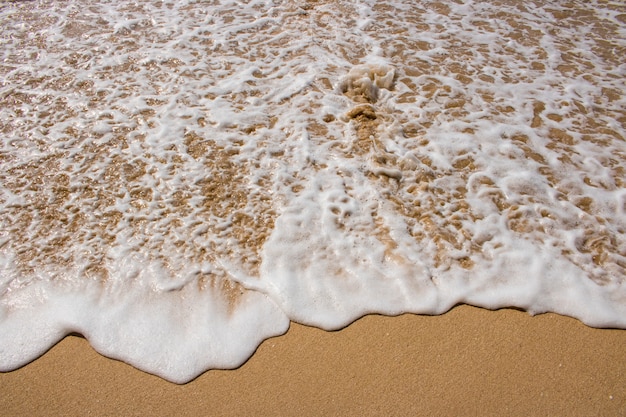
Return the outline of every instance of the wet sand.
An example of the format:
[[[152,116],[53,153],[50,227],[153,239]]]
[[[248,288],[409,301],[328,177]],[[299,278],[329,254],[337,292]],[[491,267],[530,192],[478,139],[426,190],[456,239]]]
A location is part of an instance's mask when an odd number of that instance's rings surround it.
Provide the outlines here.
[[[405,315],[398,317],[368,316],[337,332],[329,332],[294,324],[286,335],[265,341],[250,360],[237,370],[208,372],[186,385],[176,385],[97,354],[82,337],[69,336],[36,361],[14,372],[0,374],[0,414],[9,416],[60,415],[188,416],[203,415],[322,415],[326,416],[433,415],[487,415],[618,416],[626,413],[626,331],[589,328],[576,320],[550,313],[534,317],[516,310],[489,311],[461,305],[440,317]]]

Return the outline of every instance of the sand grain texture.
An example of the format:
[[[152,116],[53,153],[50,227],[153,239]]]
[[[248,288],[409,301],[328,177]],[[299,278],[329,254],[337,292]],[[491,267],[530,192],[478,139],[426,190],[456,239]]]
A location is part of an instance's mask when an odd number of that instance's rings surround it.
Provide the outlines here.
[[[515,310],[490,311],[462,305],[441,316],[367,317],[336,333],[293,324],[286,336],[266,340],[247,363],[234,371],[210,371],[188,384],[179,386],[139,371],[123,363],[105,358],[93,351],[83,338],[69,336],[39,359],[19,370],[0,375],[0,409],[5,416],[91,415],[160,416],[230,415],[369,416],[392,415],[485,415],[620,416],[626,413],[626,332],[622,330],[592,329],[571,318],[550,314],[533,317]]]

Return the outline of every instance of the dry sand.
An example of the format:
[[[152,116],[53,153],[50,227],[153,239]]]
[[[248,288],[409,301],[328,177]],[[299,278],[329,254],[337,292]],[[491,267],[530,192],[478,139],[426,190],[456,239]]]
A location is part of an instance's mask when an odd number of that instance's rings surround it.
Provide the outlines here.
[[[0,414],[8,416],[62,415],[121,416],[273,415],[324,416],[481,415],[626,416],[626,331],[590,328],[573,319],[552,314],[531,317],[526,313],[513,310],[490,311],[461,305],[443,316],[432,317],[408,315],[397,317],[367,316],[341,331],[329,332],[294,324],[286,335],[265,341],[250,360],[237,370],[208,372],[187,385],[179,386],[97,354],[82,337],[69,336],[36,361],[18,370],[0,375]]]

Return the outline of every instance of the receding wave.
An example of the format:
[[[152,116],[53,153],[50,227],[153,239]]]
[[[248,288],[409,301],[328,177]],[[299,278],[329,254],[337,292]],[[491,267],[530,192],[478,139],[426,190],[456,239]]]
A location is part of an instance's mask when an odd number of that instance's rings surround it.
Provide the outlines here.
[[[6,2],[0,5],[0,353],[0,370],[11,370],[35,358],[69,332],[81,332],[99,352],[176,382],[186,382],[209,368],[234,368],[247,359],[263,339],[286,332],[290,320],[337,330],[364,314],[443,313],[460,302],[489,308],[518,307],[535,314],[550,311],[572,316],[592,326],[626,328],[626,82],[626,5],[575,1],[566,7],[546,2],[527,4],[494,0],[479,3],[378,1],[354,2],[307,1],[109,2]]]

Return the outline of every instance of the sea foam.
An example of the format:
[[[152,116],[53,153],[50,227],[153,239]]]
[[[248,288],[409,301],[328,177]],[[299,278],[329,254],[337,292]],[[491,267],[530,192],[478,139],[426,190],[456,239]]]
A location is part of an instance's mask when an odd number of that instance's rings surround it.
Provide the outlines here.
[[[592,326],[626,328],[626,277],[625,102],[626,7],[614,3],[524,4],[386,1],[334,2],[250,1],[198,2],[15,2],[0,4],[0,179],[0,369],[7,372],[32,360],[70,332],[82,333],[97,351],[180,384],[211,368],[237,368],[264,339],[286,332],[290,320],[335,330],[366,314],[442,314],[460,302],[489,308],[518,307],[534,314],[551,311],[575,317]]]

